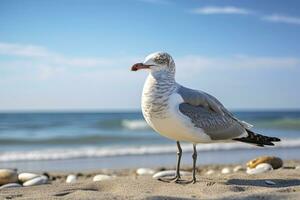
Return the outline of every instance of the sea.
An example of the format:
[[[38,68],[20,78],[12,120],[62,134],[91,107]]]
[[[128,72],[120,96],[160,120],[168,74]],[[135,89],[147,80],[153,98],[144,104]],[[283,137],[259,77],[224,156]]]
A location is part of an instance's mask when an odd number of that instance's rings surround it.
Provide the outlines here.
[[[24,171],[81,171],[111,168],[118,169],[145,167],[172,167],[176,161],[176,146],[175,142],[159,135],[148,126],[140,112],[31,112],[15,113],[0,113],[0,168],[17,168]],[[300,159],[300,111],[237,111],[233,114],[240,119],[254,125],[253,130],[258,133],[281,138],[281,142],[277,143],[275,147],[267,147],[263,148],[237,142],[231,143],[197,144],[198,165],[228,163],[244,163],[253,158],[263,155],[279,156],[283,159]],[[183,165],[191,165],[192,143],[182,143],[184,153],[183,158]]]

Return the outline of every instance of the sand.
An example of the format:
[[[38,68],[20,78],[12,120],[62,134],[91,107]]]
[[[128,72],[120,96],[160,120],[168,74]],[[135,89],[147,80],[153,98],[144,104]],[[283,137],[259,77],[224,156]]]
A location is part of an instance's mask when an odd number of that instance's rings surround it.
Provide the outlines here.
[[[300,199],[300,169],[295,169],[295,166],[300,165],[300,161],[285,161],[284,167],[280,169],[256,175],[247,175],[245,171],[233,172],[229,174],[221,174],[221,169],[225,167],[233,168],[236,165],[213,165],[199,166],[197,176],[198,180],[196,184],[181,185],[174,183],[167,183],[156,180],[149,175],[139,176],[135,174],[135,169],[123,170],[102,170],[80,174],[76,183],[65,183],[67,173],[49,173],[52,180],[51,183],[45,185],[17,188],[9,188],[0,190],[0,199],[147,199],[151,200],[158,199],[252,199]],[[91,180],[95,174],[103,174],[116,175],[116,177],[110,180],[95,182]],[[213,169],[217,172],[211,175],[205,175],[209,169]],[[266,180],[272,180],[276,185],[270,185],[266,184]],[[182,177],[189,180],[192,177]],[[185,167],[185,170],[190,170],[190,168]],[[161,168],[155,170],[163,170]]]

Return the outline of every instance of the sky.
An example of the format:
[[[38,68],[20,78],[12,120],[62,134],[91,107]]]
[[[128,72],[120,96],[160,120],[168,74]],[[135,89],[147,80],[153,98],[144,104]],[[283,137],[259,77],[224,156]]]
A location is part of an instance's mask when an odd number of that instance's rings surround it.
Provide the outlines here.
[[[176,64],[176,80],[185,86],[208,92],[216,97],[227,107],[232,110],[249,109],[300,109],[300,0],[184,0],[180,1],[162,0],[43,0],[0,0],[0,111],[78,110],[139,110],[143,85],[147,75],[147,71],[132,72],[128,69],[135,63],[142,62],[145,56],[155,51],[165,51],[171,54]]]

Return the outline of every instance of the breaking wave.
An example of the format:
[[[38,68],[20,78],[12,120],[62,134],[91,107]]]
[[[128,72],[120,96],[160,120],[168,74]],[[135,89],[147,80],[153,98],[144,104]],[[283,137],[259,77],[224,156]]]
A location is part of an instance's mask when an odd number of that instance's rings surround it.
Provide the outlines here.
[[[10,161],[43,160],[73,159],[78,158],[104,157],[121,156],[135,155],[156,154],[163,154],[172,153],[176,152],[176,145],[171,145],[164,145],[148,146],[131,146],[97,147],[90,147],[68,148],[54,148],[41,150],[19,151],[9,151],[0,153],[0,162]],[[245,149],[258,148],[251,145],[240,143],[218,143],[216,144],[202,144],[197,147],[198,151],[213,151],[226,150]],[[296,139],[283,140],[282,142],[276,144],[276,146],[270,148],[293,148],[300,147],[300,138]],[[182,147],[184,150],[184,152],[192,152],[192,145],[188,144],[183,144]]]

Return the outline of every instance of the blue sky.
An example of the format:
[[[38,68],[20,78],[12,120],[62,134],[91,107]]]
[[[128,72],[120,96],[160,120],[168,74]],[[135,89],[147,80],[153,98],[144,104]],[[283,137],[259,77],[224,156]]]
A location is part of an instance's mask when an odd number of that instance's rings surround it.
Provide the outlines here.
[[[174,57],[177,67],[177,81],[189,87],[206,91],[214,95],[230,109],[300,109],[299,79],[300,71],[300,2],[296,0],[281,1],[277,0],[196,0],[175,1],[167,0],[117,0],[105,1],[61,0],[37,1],[0,0],[0,110],[115,110],[120,109],[139,110],[140,98],[146,72],[131,73],[128,68],[136,62],[140,62],[148,54],[155,51],[167,51]]]

